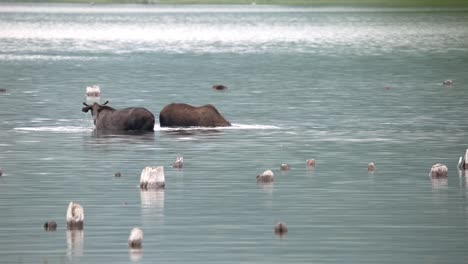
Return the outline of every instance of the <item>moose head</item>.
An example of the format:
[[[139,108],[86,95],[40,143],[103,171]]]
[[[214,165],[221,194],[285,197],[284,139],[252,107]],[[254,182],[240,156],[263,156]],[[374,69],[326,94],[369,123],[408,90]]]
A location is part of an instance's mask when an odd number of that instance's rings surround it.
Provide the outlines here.
[[[88,103],[83,102],[83,106],[84,105],[86,106],[82,108],[82,111],[86,113],[90,110],[93,118],[94,124],[96,124],[96,121],[100,112],[104,109],[108,109],[111,110],[113,109],[108,106],[106,106],[109,102],[110,101],[106,101],[103,105],[96,103],[96,102],[91,105],[86,104]]]

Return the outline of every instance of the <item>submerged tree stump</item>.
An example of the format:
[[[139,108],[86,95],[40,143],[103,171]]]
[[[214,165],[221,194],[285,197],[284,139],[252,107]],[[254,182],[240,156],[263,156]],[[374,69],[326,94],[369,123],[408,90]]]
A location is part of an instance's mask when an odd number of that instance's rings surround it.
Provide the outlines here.
[[[430,174],[432,178],[447,178],[448,176],[448,170],[447,166],[443,164],[438,163],[434,165],[433,165],[431,169]]]
[[[46,231],[55,231],[57,227],[57,223],[55,221],[51,220],[46,222],[45,222],[43,226]]]
[[[274,180],[274,174],[271,170],[267,170],[260,174],[259,174],[256,176],[257,182],[267,183],[269,182],[273,182]]]
[[[310,159],[306,160],[306,166],[310,168],[316,167],[315,166],[316,162],[315,159]]]
[[[284,163],[280,165],[280,170],[283,171],[287,171],[291,169],[291,166],[288,164]]]
[[[175,162],[173,162],[172,167],[175,168],[181,168],[183,167],[183,163],[184,161],[183,157],[177,157]]]
[[[213,85],[212,88],[215,90],[222,91],[227,89],[228,87],[224,85],[218,84],[217,85]]]
[[[280,221],[280,222],[277,223],[274,228],[275,234],[276,234],[281,236],[287,233],[288,231],[288,229],[285,223]]]

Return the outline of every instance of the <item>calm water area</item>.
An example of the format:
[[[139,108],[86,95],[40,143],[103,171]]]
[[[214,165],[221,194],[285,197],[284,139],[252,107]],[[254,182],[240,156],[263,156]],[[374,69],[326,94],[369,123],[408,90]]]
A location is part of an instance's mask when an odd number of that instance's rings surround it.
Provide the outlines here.
[[[0,93],[0,166],[4,172],[0,179],[0,263],[405,263],[468,263],[468,187],[466,173],[457,171],[458,159],[468,147],[468,10],[433,9],[330,8],[259,6],[209,6],[0,4],[0,87],[7,90]],[[91,115],[81,112],[86,87],[95,84],[101,87],[101,100],[116,108],[142,106],[153,112],[156,117],[165,105],[176,102],[198,105],[213,104],[234,126],[226,128],[166,129],[156,124],[154,135],[95,135]],[[165,166],[166,189],[142,193],[138,186],[141,171],[146,166]],[[67,231],[65,217],[69,201],[79,202],[84,208],[85,222],[83,231]],[[127,240],[132,227],[140,227],[144,233],[143,249],[129,250]],[[449,179],[433,180],[428,175],[434,163],[447,164]],[[274,184],[256,184],[256,175],[269,169],[275,173]],[[275,236],[273,228],[277,221],[284,221],[290,230],[284,237]],[[55,220],[58,225],[56,232],[46,232],[41,225],[48,220]],[[183,170],[170,167],[177,156],[184,156]],[[305,159],[316,159],[316,169],[307,169]],[[229,89],[220,92],[212,89],[213,84],[225,84]],[[367,173],[368,162],[375,162],[376,173]],[[291,171],[279,171],[282,163],[291,164]],[[454,81],[452,86],[441,85],[446,78]]]

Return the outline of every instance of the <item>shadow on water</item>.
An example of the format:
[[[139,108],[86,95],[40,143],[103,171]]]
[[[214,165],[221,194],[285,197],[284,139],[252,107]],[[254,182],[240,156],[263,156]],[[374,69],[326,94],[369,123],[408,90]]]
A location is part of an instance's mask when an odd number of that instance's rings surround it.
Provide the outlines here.
[[[154,131],[123,131],[119,132],[111,131],[101,131],[93,130],[92,136],[95,137],[103,137],[101,138],[110,137],[111,137],[131,136],[150,139],[150,138],[154,139]]]
[[[170,130],[161,130],[160,133],[164,135],[172,136],[176,137],[185,136],[185,137],[192,136],[205,136],[212,137],[210,136],[216,137],[224,133],[223,132],[222,130],[212,129],[172,129]]]
[[[115,133],[116,132],[109,133],[111,132],[98,132],[94,130],[91,137],[91,143],[101,144],[124,143],[132,144],[137,143],[147,143],[155,141],[154,132],[142,132],[130,131]]]

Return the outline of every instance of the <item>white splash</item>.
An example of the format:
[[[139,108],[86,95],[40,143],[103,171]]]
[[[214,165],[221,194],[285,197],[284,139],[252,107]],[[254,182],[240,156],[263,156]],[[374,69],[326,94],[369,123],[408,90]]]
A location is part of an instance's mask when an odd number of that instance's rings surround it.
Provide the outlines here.
[[[206,131],[215,130],[267,130],[280,129],[280,127],[271,125],[262,125],[256,124],[252,125],[244,124],[237,124],[233,123],[232,126],[224,127],[170,127],[161,127],[157,123],[154,128],[155,131],[182,131],[203,130],[208,130]]]
[[[45,132],[64,133],[75,133],[90,132],[94,129],[92,128],[83,127],[71,126],[62,126],[52,127],[45,126],[41,127],[18,127],[13,129],[17,131],[39,132]]]
[[[36,61],[40,60],[49,61],[75,60],[85,61],[94,60],[98,59],[100,57],[94,56],[72,56],[50,55],[38,55],[36,54],[24,55],[4,54],[0,54],[0,61]]]
[[[280,127],[271,125],[262,125],[256,124],[252,125],[244,124],[232,124],[232,126],[226,127],[185,127],[181,128],[179,127],[175,128],[171,127],[161,127],[157,123],[154,128],[155,131],[200,131],[204,130],[208,131],[213,130],[270,130],[281,129]],[[37,127],[18,127],[14,128],[15,131],[36,132],[66,133],[88,133],[94,131],[94,126],[39,126]]]

